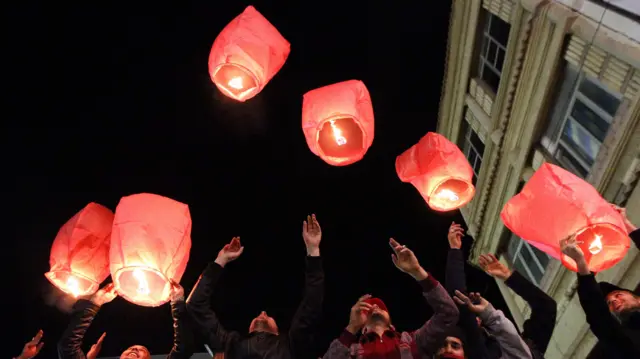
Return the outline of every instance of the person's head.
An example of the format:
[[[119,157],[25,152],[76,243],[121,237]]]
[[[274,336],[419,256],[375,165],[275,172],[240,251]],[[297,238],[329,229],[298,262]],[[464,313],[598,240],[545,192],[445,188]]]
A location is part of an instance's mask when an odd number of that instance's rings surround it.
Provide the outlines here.
[[[616,315],[622,315],[633,312],[640,311],[640,296],[636,295],[630,291],[607,282],[600,282],[600,286],[601,290],[605,296],[610,312]]]
[[[440,346],[437,351],[435,357],[437,359],[465,359],[466,357],[464,349],[464,345],[465,337],[464,333],[461,328],[457,327],[453,327],[448,330],[443,337],[444,339],[440,341]]]
[[[365,329],[369,329],[373,327],[382,327],[385,329],[391,328],[391,322],[389,313],[387,308],[385,304],[381,299],[372,297],[365,300],[365,302],[371,304],[372,308],[368,315],[367,321],[365,325]]]
[[[148,349],[145,347],[141,345],[134,345],[128,348],[121,354],[120,359],[150,359],[151,355]]]
[[[269,317],[265,311],[262,311],[257,317],[253,319],[250,325],[249,331],[250,333],[255,332],[266,332],[278,335],[278,328],[275,321],[272,317]]]

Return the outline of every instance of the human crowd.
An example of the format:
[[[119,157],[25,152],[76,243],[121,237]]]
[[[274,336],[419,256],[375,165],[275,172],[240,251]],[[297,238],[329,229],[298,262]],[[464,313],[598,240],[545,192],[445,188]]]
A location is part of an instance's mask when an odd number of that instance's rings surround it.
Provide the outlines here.
[[[472,359],[543,358],[555,328],[557,312],[557,302],[519,273],[510,269],[493,254],[480,255],[478,264],[489,275],[502,282],[529,304],[531,311],[520,332],[506,316],[478,293],[468,292],[464,267],[465,259],[461,249],[464,230],[460,224],[452,223],[447,236],[449,245],[444,285],[423,268],[413,250],[393,239],[389,240],[393,263],[397,268],[415,279],[427,304],[433,309],[433,315],[416,331],[404,331],[393,326],[389,311],[382,299],[366,294],[359,298],[351,309],[347,325],[330,344],[322,359],[407,359],[430,358]],[[207,266],[187,298],[179,283],[172,283],[171,309],[173,318],[174,342],[168,359],[187,359],[193,355],[197,336],[201,337],[211,350],[228,359],[283,359],[308,357],[322,313],[324,293],[324,275],[320,247],[323,232],[314,214],[303,222],[302,236],[307,249],[304,294],[286,333],[280,331],[275,320],[264,311],[251,321],[247,334],[226,330],[211,307],[211,298],[216,295],[216,284],[228,265],[240,257],[244,250],[239,237],[235,237],[219,251],[217,258]],[[574,235],[560,241],[562,252],[578,264],[577,295],[591,330],[597,338],[604,358],[640,358],[640,296],[631,289],[622,288],[607,282],[597,282],[594,274],[589,271],[584,255]],[[105,334],[84,354],[81,348],[85,334],[102,306],[109,303],[117,296],[113,284],[108,284],[89,297],[80,299],[75,303],[69,324],[57,345],[59,359],[95,359],[99,354]],[[41,330],[32,340],[26,343],[22,352],[16,359],[29,359],[36,356],[43,346]],[[150,359],[151,355],[145,346],[133,345],[122,352],[120,358]],[[636,246],[640,246],[640,230],[629,221],[624,208],[615,207],[624,217],[628,233]]]

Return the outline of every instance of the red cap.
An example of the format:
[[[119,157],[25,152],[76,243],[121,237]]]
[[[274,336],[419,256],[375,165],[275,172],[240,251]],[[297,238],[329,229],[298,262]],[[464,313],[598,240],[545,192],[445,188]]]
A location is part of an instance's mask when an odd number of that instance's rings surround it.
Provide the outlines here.
[[[378,306],[378,308],[388,312],[388,310],[385,304],[382,300],[378,298],[373,297],[365,300],[365,302],[369,304]]]

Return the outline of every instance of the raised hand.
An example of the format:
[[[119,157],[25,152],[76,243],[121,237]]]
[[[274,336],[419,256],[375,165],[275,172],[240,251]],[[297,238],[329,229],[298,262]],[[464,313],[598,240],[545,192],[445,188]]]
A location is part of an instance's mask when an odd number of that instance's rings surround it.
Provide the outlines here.
[[[459,249],[461,248],[462,237],[463,237],[465,232],[461,225],[454,222],[453,221],[449,229],[448,235],[448,239],[450,246],[450,248]]]
[[[32,340],[26,343],[21,354],[17,359],[30,359],[36,356],[40,351],[45,343],[40,342],[43,336],[43,331],[39,330],[36,335],[32,339]]]
[[[182,286],[178,283],[173,281],[171,283],[171,302],[177,302],[183,300],[184,300],[184,290]]]
[[[322,234],[320,225],[316,218],[315,214],[310,215],[312,216],[307,216],[307,220],[303,222],[303,227],[302,234],[307,250],[309,256],[320,256],[319,246],[321,241]]]
[[[371,298],[371,295],[367,294],[362,296],[351,309],[349,323],[346,329],[353,334],[355,334],[363,328],[367,320],[367,313],[372,309],[372,305],[366,302],[367,299]]]
[[[630,233],[638,229],[627,217],[626,208],[620,207],[616,205],[612,204],[610,205],[619,213],[620,213],[623,218],[627,232]]]
[[[89,351],[88,351],[86,355],[86,359],[96,359],[99,354],[101,350],[102,346],[102,344],[106,336],[106,332],[104,332],[100,337],[96,343],[92,345]]]
[[[244,248],[241,244],[240,237],[233,237],[232,240],[221,249],[215,261],[218,264],[223,267],[228,263],[238,258],[243,252]]]
[[[468,297],[461,292],[456,290],[453,298],[455,302],[461,305],[466,305],[470,311],[476,314],[479,314],[487,308],[491,304],[487,300],[482,297],[479,293],[470,293]]]
[[[117,295],[114,284],[111,283],[106,285],[91,296],[89,300],[98,306],[102,306],[104,304],[111,302]]]
[[[577,240],[575,234],[560,240],[560,246],[562,253],[566,255],[575,261],[578,269],[578,273],[582,275],[586,275],[590,273],[590,271],[583,252],[579,245],[580,244]]]
[[[425,279],[428,275],[420,265],[420,264],[413,252],[405,246],[400,244],[392,238],[389,240],[389,244],[395,253],[391,255],[394,264],[398,269],[412,276],[417,280],[421,280]]]
[[[508,267],[499,261],[495,255],[491,254],[484,254],[479,257],[479,264],[484,271],[489,275],[495,278],[503,280],[507,280],[512,274]]]

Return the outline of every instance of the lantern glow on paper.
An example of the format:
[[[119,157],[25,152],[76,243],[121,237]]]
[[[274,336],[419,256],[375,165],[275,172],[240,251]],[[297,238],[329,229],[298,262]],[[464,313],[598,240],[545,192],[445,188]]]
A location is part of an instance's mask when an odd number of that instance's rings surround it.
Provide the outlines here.
[[[369,93],[363,82],[356,80],[350,80],[315,89],[306,93],[303,98],[302,121],[302,126],[306,141],[311,151],[330,165],[339,166],[349,165],[362,159],[373,142],[374,136],[374,118],[373,109]]]
[[[501,212],[501,217],[504,223],[511,231],[542,251],[559,260],[570,270],[577,271],[576,262],[561,253],[559,241],[574,233],[591,271],[597,272],[610,268],[624,257],[630,246],[630,239],[624,229],[625,225],[622,217],[589,183],[569,172],[555,165],[544,163],[533,175],[520,193],[509,200]]]
[[[45,274],[46,278],[53,284],[61,290],[76,297],[92,294],[98,290],[99,286],[109,275],[109,249],[111,232],[114,215],[112,211],[96,203],[90,203],[61,227],[53,243],[50,256],[50,271]]]
[[[243,102],[257,95],[283,66],[290,52],[290,44],[267,19],[258,12],[253,6],[249,6],[223,29],[215,40],[210,53],[208,66],[211,79],[221,92],[231,98]]]
[[[474,197],[475,189],[472,183],[473,175],[473,170],[466,158],[457,146],[440,134],[429,132],[416,144],[396,158],[396,170],[399,177],[403,182],[410,182],[421,194],[431,209],[438,211],[449,211],[457,209],[467,204]]]
[[[186,268],[191,246],[191,219],[189,209],[187,205],[159,195],[145,193],[122,197],[116,209],[113,225],[110,255],[110,271],[118,294],[131,302],[139,305],[152,307],[162,305],[170,299],[171,281],[179,282]]]

